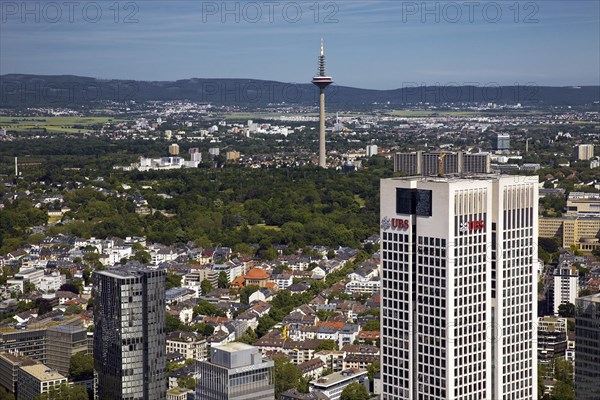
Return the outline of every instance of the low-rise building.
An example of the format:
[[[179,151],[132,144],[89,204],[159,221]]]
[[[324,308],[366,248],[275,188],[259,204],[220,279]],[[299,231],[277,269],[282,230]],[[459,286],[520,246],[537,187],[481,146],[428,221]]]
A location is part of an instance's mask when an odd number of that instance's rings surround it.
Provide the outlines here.
[[[60,387],[60,385],[67,383],[67,378],[56,371],[51,369],[43,364],[34,364],[36,365],[19,366],[17,382],[17,400],[31,400],[36,399],[42,394],[50,391],[51,389]]]
[[[538,362],[552,366],[556,357],[565,357],[567,349],[567,322],[565,318],[559,318],[551,316],[546,316],[538,318],[538,338],[537,342],[538,350]]]
[[[201,361],[196,365],[199,376],[196,389],[196,399],[209,400],[241,400],[246,399],[271,400],[275,397],[272,370],[274,365],[273,361],[263,359],[257,347],[235,342],[211,348],[211,361]]]
[[[366,370],[354,370],[350,369],[328,375],[312,381],[310,382],[309,391],[312,393],[317,392],[323,395],[325,399],[332,400],[340,400],[341,394],[345,387],[354,382],[357,382],[365,385],[368,392],[369,382]]]
[[[186,359],[205,360],[207,355],[207,344],[205,339],[197,334],[189,332],[176,331],[167,335],[166,342],[166,353],[173,353],[178,352]]]

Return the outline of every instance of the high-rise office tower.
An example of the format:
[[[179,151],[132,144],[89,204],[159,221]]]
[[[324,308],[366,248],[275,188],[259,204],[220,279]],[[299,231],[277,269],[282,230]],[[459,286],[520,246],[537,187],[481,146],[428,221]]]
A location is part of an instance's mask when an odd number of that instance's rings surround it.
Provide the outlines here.
[[[166,396],[166,379],[165,282],[166,276],[164,271],[131,266],[123,266],[116,268],[94,272],[94,362],[97,375],[98,399],[103,400],[164,400]]]
[[[318,75],[314,77],[311,82],[319,88],[319,97],[320,103],[319,124],[319,166],[322,168],[326,168],[326,159],[325,136],[325,88],[334,82],[331,77],[325,75],[325,61],[323,41],[321,38],[320,54],[318,64]]]
[[[600,399],[600,294],[593,295],[577,298],[575,303],[577,312],[575,322],[575,391],[577,400],[595,400]]]
[[[510,135],[505,133],[499,133],[496,135],[495,142],[495,149],[498,150],[509,150],[510,148]]]
[[[471,178],[415,177],[384,179],[381,183],[382,302],[381,335],[383,400],[441,400],[450,399],[473,400],[529,400],[537,398],[537,349],[533,340],[535,330],[537,293],[534,264],[537,243],[538,177],[527,177],[486,175]]]

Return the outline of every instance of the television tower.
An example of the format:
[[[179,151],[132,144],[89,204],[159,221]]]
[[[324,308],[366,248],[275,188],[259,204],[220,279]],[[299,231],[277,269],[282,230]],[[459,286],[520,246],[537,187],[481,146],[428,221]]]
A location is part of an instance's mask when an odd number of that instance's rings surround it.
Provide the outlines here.
[[[323,41],[321,37],[320,55],[318,61],[318,75],[312,78],[312,83],[319,88],[320,111],[319,116],[319,166],[326,169],[325,129],[325,88],[333,82],[332,78],[325,75],[325,61]]]

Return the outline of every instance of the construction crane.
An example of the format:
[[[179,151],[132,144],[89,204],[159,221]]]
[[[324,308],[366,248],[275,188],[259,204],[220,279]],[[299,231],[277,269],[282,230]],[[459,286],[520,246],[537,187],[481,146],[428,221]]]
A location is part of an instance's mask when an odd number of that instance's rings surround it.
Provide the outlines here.
[[[438,160],[439,165],[438,166],[438,176],[441,177],[444,175],[444,158],[446,157],[446,153],[440,153]]]

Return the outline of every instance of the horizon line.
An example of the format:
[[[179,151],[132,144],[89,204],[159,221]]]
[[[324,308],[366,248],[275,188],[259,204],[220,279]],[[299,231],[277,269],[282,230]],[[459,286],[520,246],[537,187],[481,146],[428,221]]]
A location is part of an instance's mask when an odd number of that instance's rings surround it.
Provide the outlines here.
[[[479,82],[467,82],[457,85],[452,82],[445,84],[440,84],[440,82],[435,82],[429,86],[426,82],[405,81],[406,84],[416,84],[412,86],[381,89],[369,88],[354,86],[334,84],[336,86],[362,90],[383,91],[389,91],[427,87],[478,87],[482,88],[494,86],[505,87],[525,87],[568,88],[576,89],[581,88],[589,88],[600,87],[600,84],[586,85],[575,84],[563,85],[538,85],[534,82],[526,82],[521,84],[517,82],[510,84],[500,84],[494,81],[489,81],[482,85],[474,85]],[[12,75],[47,77],[63,77],[67,76],[108,81],[123,81],[144,82],[148,83],[157,82],[173,82],[187,80],[248,80],[272,82],[297,85],[301,84],[312,85],[310,78],[305,82],[282,81],[258,78],[212,78],[192,77],[168,80],[151,80],[137,79],[115,78],[108,78],[71,74],[43,74],[21,73],[8,73],[4,74],[0,74],[0,78],[6,77]]]

